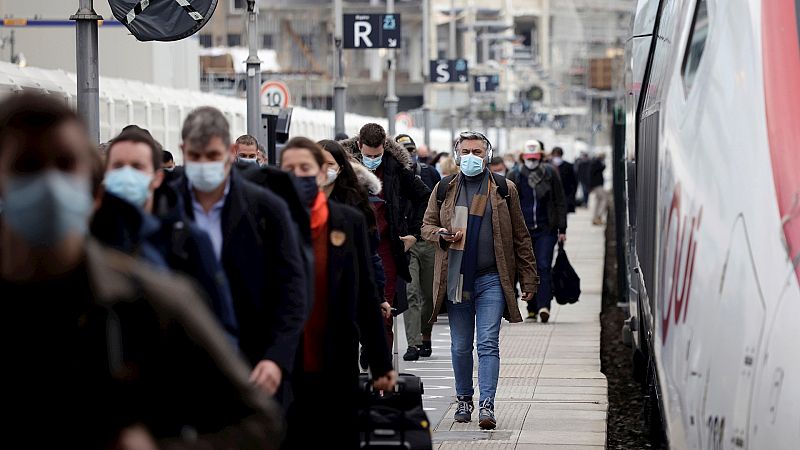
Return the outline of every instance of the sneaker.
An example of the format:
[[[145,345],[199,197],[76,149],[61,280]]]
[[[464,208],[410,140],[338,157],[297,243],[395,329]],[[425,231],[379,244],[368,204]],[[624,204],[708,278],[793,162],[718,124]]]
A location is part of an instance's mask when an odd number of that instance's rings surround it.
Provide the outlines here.
[[[458,403],[457,405],[457,409],[454,415],[454,419],[456,422],[463,423],[471,422],[471,415],[474,409],[474,404],[471,396],[457,396]]]
[[[479,420],[479,425],[481,429],[487,430],[491,430],[496,428],[496,419],[494,413],[494,407],[493,403],[491,399],[486,399],[480,403]]]
[[[409,346],[406,353],[404,354],[403,359],[405,361],[414,361],[418,360],[420,355],[418,350],[417,347],[413,346]]]
[[[550,313],[548,308],[544,307],[539,310],[539,314],[542,323],[547,323],[549,319]]]
[[[534,322],[536,322],[537,318],[537,313],[535,312],[529,311],[527,316],[527,320]]]
[[[423,340],[423,344],[422,345],[417,347],[419,351],[419,356],[422,357],[430,357],[432,354],[432,342]]]

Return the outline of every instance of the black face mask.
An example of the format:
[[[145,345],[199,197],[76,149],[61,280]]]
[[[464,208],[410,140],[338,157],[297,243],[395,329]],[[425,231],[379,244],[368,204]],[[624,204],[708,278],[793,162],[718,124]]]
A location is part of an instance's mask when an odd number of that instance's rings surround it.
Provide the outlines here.
[[[319,191],[319,188],[317,184],[317,176],[306,176],[304,177],[295,177],[295,183],[298,195],[302,203],[306,206],[310,206],[316,197]]]

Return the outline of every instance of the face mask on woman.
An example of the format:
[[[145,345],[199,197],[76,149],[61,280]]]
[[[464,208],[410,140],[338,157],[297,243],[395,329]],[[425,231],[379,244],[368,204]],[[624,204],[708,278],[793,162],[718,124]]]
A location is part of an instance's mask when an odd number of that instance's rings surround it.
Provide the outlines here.
[[[329,186],[335,182],[338,176],[338,170],[333,168],[328,168],[326,172],[326,176],[327,176],[324,186]]]

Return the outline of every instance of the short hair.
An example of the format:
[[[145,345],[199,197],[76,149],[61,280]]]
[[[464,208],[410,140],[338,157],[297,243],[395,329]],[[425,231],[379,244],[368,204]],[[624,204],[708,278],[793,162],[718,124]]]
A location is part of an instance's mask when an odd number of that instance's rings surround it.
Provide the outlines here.
[[[204,148],[215,137],[221,138],[225,146],[229,147],[231,143],[230,131],[228,122],[222,112],[216,108],[207,106],[194,109],[186,118],[183,125],[181,135],[184,143],[188,143],[193,146]]]
[[[166,150],[163,150],[162,157],[162,163],[167,163],[175,160],[173,156],[172,153]]]
[[[0,154],[4,150],[7,140],[17,135],[37,135],[55,128],[65,123],[72,122],[78,123],[85,132],[86,128],[83,121],[66,103],[44,95],[32,93],[22,93],[10,96],[0,104]]]
[[[552,155],[559,156],[563,156],[563,149],[560,147],[554,147],[552,150]]]
[[[281,158],[285,152],[292,149],[306,149],[310,152],[320,168],[322,168],[325,162],[322,148],[315,142],[308,138],[300,136],[302,137],[294,137],[287,142],[281,152]]]
[[[164,152],[148,132],[142,129],[130,128],[121,133],[109,142],[107,150],[105,167],[106,165],[107,168],[114,146],[121,142],[130,142],[147,144],[151,151],[151,161],[153,164],[153,170],[156,171],[159,169],[164,158]]]
[[[501,164],[505,164],[503,158],[498,156],[493,156],[490,161],[490,165]]]
[[[383,127],[375,123],[367,123],[360,130],[358,139],[361,144],[371,147],[379,147],[383,146],[387,135]]]
[[[237,144],[245,145],[250,146],[256,146],[258,149],[259,145],[257,139],[251,135],[246,134],[237,138],[235,142]]]

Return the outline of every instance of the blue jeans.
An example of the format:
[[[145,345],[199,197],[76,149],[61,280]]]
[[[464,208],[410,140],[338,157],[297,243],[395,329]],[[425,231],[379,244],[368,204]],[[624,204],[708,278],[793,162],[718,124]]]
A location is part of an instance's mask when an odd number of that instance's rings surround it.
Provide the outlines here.
[[[540,283],[536,294],[533,301],[528,302],[527,309],[530,312],[537,312],[542,308],[550,308],[553,296],[552,287],[552,268],[554,253],[554,249],[558,238],[556,229],[547,231],[534,231],[530,232],[537,268]]]
[[[474,394],[472,374],[473,368],[473,346],[475,329],[477,324],[478,379],[480,388],[480,400],[494,399],[498,383],[500,363],[499,344],[499,333],[502,316],[506,304],[499,276],[497,272],[477,277],[475,281],[475,293],[474,300],[468,301],[464,300],[460,303],[453,303],[448,300],[447,309],[449,320],[451,340],[451,353],[456,385],[456,393],[460,396],[470,396]]]

